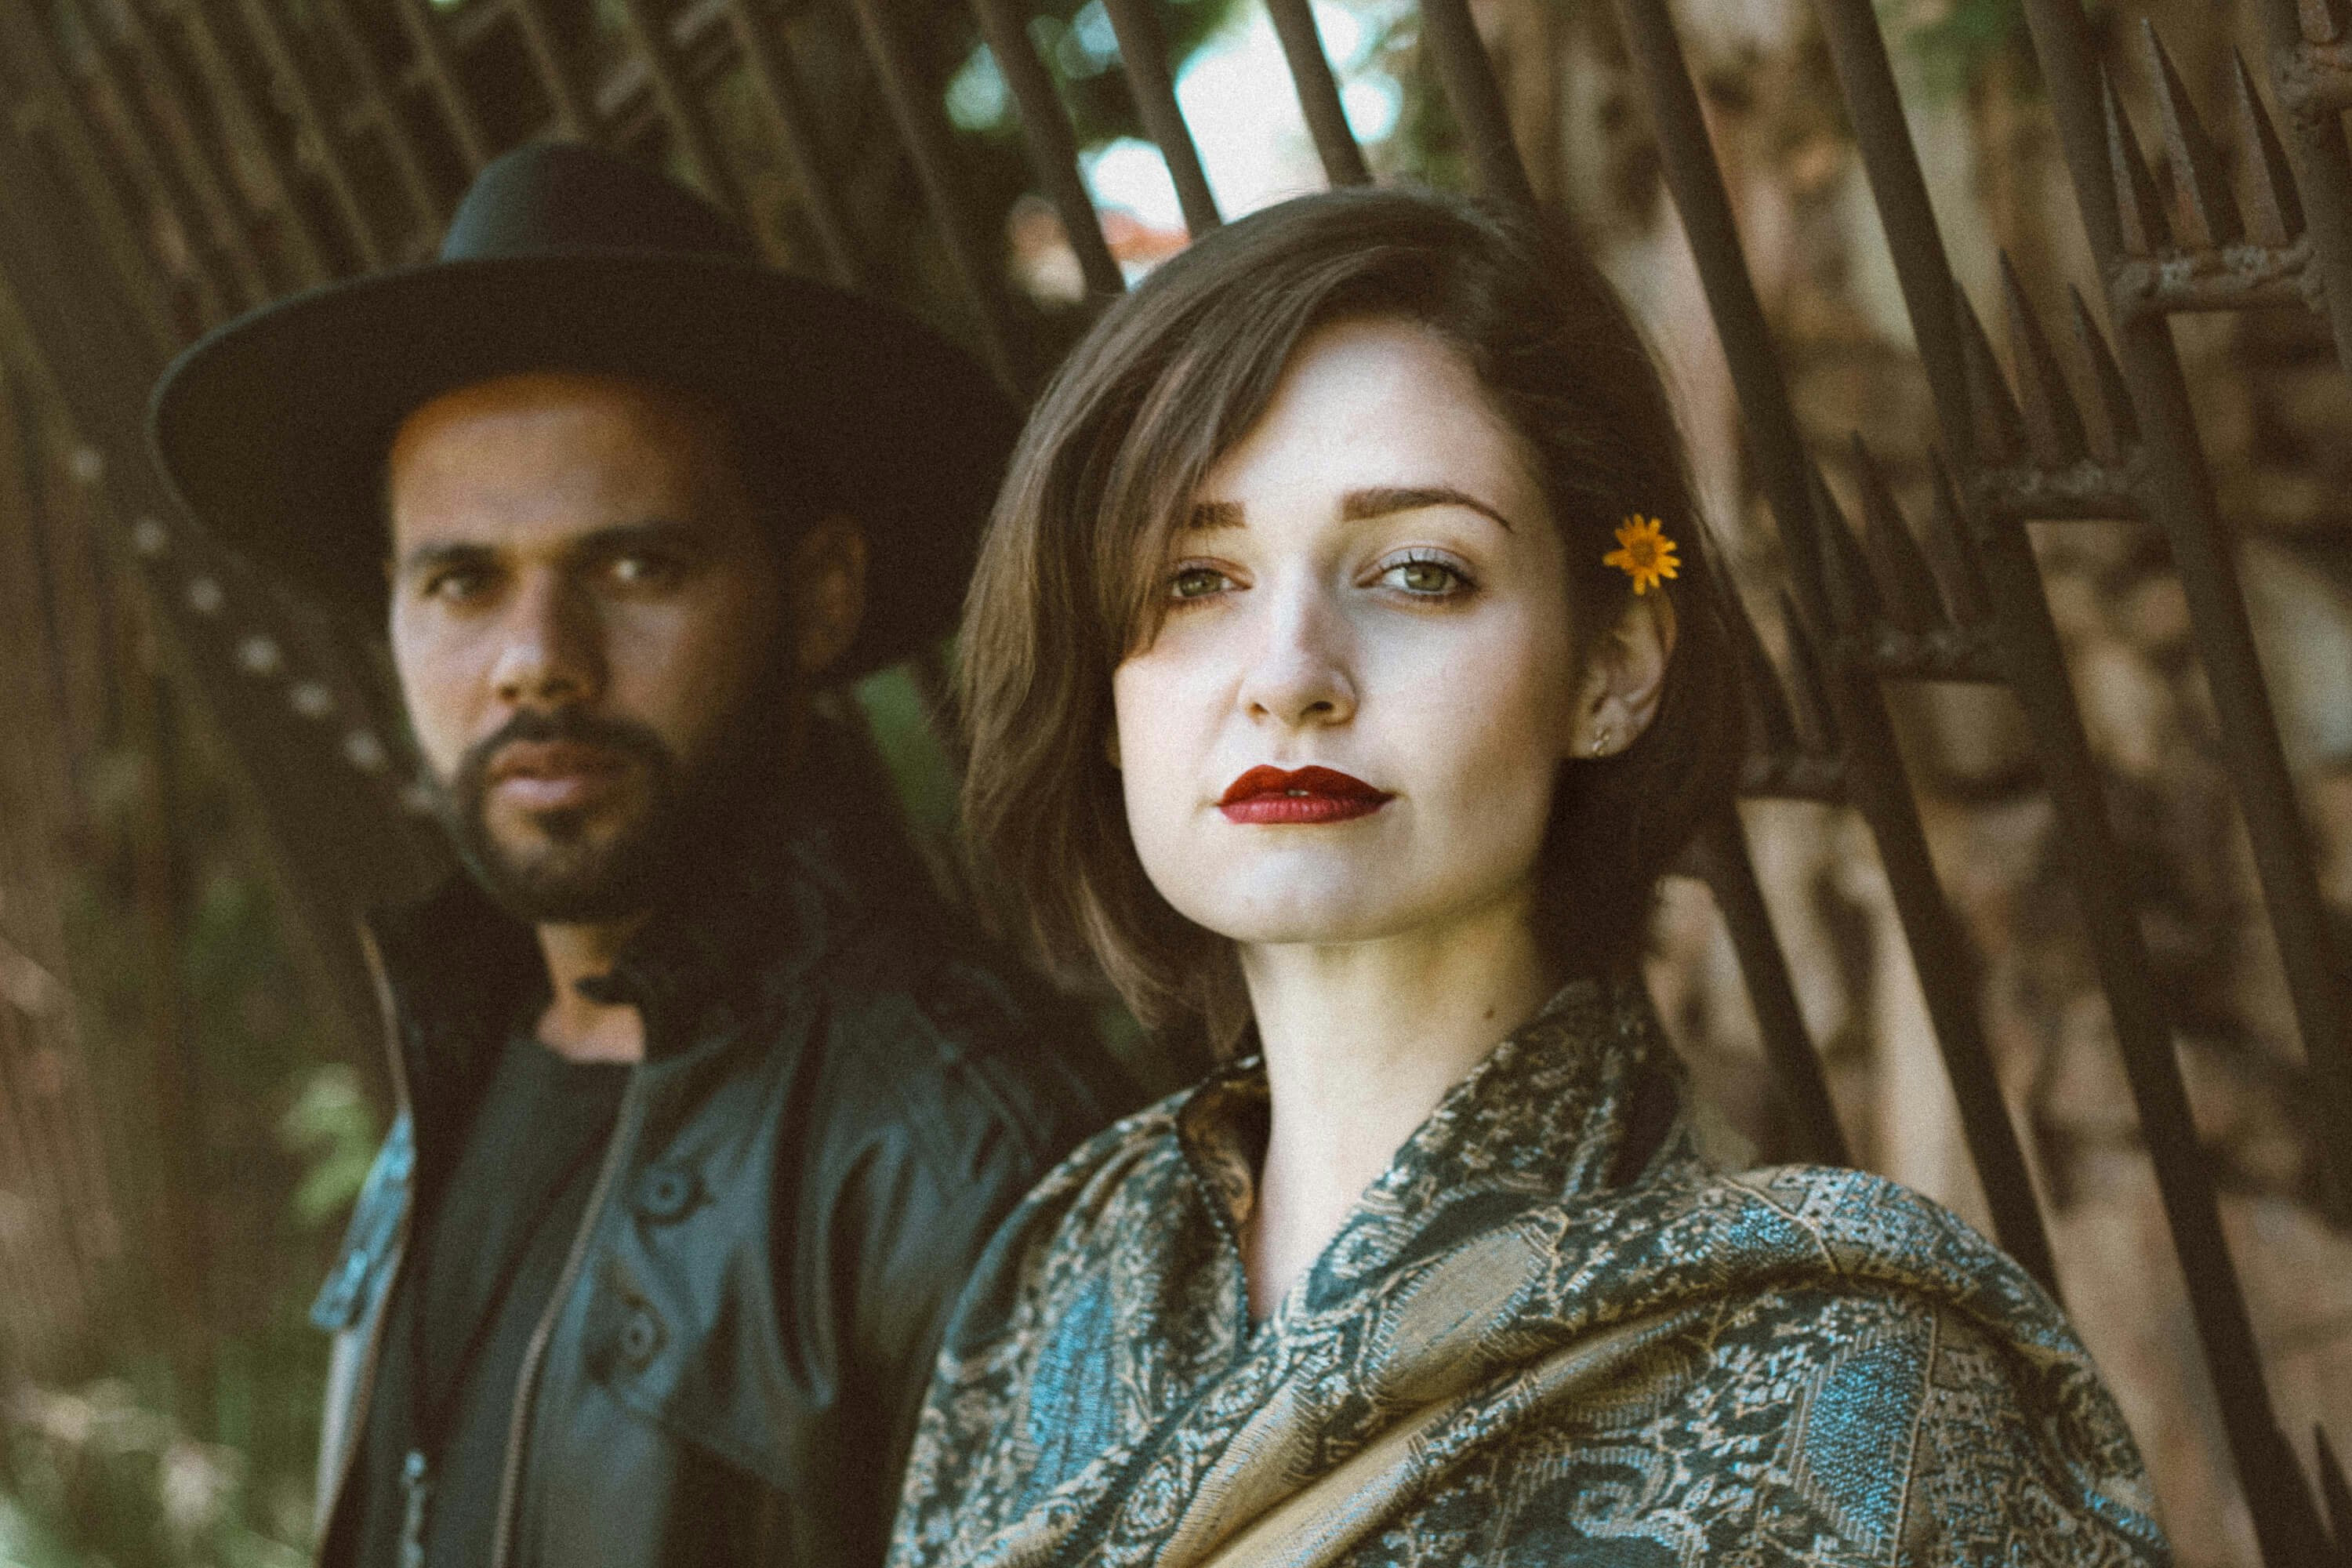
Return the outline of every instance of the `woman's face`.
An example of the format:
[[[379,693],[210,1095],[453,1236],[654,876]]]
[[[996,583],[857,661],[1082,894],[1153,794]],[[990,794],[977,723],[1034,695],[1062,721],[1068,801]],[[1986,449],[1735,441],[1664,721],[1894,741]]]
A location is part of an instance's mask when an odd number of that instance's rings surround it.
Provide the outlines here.
[[[1243,943],[1350,943],[1408,935],[1528,897],[1534,885],[1559,763],[1577,747],[1579,702],[1562,543],[1523,449],[1456,349],[1416,323],[1375,318],[1331,324],[1301,343],[1263,418],[1205,479],[1162,577],[1168,614],[1155,638],[1115,670],[1116,739],[1129,826],[1143,867],[1161,896],[1193,922]]]

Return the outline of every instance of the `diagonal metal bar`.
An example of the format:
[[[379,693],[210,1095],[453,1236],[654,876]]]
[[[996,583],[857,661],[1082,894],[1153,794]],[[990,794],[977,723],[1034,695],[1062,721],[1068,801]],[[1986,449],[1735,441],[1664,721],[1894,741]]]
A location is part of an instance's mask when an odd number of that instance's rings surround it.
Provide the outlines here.
[[[1311,0],[1266,0],[1266,8],[1287,63],[1304,116],[1328,179],[1334,186],[1370,184],[1370,174],[1346,115],[1343,100],[1315,22]]]
[[[294,175],[241,79],[235,56],[225,47],[206,0],[182,0],[174,13],[180,18],[195,61],[231,137],[243,147],[263,184],[268,207],[284,233],[299,280],[305,285],[322,283],[333,276],[318,236],[297,197]]]
[[[2242,1486],[2255,1513],[2267,1561],[2281,1568],[2295,1561],[2291,1519],[2307,1506],[2267,1396],[2243,1291],[2231,1262],[2161,997],[2126,880],[2112,873],[2124,859],[2105,808],[2103,778],[2086,740],[2037,563],[2021,524],[1986,516],[1979,507],[1963,514],[1990,591],[2009,679],[2035,733],[2042,783],[2058,815],[2060,845],[2087,931]],[[1964,311],[1899,100],[1874,12],[1867,0],[1816,0],[1823,28],[1897,267],[1948,448],[1964,475],[1977,468],[1976,423],[1969,405]]]
[[[2352,144],[2347,144],[2341,103],[2312,91],[2302,65],[2307,50],[2339,44],[2338,30],[2329,9],[2293,0],[2262,0],[2258,5],[2268,45],[2272,80],[2281,109],[2290,120],[2294,168],[2314,250],[2313,268],[2320,282],[2340,367],[2352,375]]]
[[[2352,1213],[2352,996],[2347,996],[2345,961],[2330,924],[2229,543],[2168,321],[2114,310],[2120,361],[2141,427],[2145,505],[2167,535],[2212,697],[2233,788],[2252,841],[2256,868],[2303,1039],[2336,1210]],[[2122,235],[2107,148],[2101,84],[2080,0],[2026,0],[2027,18],[2095,258],[2110,277],[2121,258]]]
[[[672,39],[646,0],[614,0],[629,40],[646,72],[656,101],[695,180],[719,207],[744,220],[749,216],[741,191],[719,148],[708,118],[686,79]]]
[[[1989,1205],[1997,1240],[2055,1295],[2056,1280],[2047,1235],[1977,1011],[1977,979],[1965,933],[1942,890],[1900,758],[1891,719],[1874,675],[1833,665],[1825,675],[1843,739],[1847,793],[1874,835],[1960,1113],[1962,1131]],[[1801,615],[1791,635],[1814,627],[1825,639],[1834,622],[1820,574],[1822,544],[1813,510],[1811,471],[1779,359],[1755,289],[1691,76],[1665,0],[1616,0],[1628,47],[1660,140],[1667,184],[1682,217],[1731,370],[1760,479],[1791,559]]]
[[[1481,189],[1492,196],[1528,207],[1536,205],[1536,197],[1512,134],[1499,86],[1465,0],[1423,0],[1421,9],[1425,44],[1431,52],[1444,95],[1466,142]]]
[[[426,0],[392,0],[392,7],[408,37],[425,81],[439,107],[469,176],[478,172],[490,159],[489,142],[475,106],[464,88],[455,57],[437,28]]]
[[[815,234],[827,275],[837,284],[855,289],[866,277],[838,196],[821,154],[821,142],[781,38],[772,34],[749,0],[726,0],[729,17],[755,89],[776,138],[776,146],[800,195],[802,205]]]
[[[316,0],[319,12],[333,38],[356,87],[360,100],[375,125],[424,238],[436,237],[446,215],[443,195],[427,172],[425,158],[370,44],[352,14],[348,0]]]
[[[269,0],[236,0],[247,34],[257,43],[282,100],[290,112],[356,253],[368,269],[382,268],[386,258],[334,131],[321,109],[318,91],[300,58],[299,49]]]
[[[1805,1159],[1850,1166],[1853,1162],[1791,983],[1786,959],[1758,880],[1743,827],[1734,812],[1704,828],[1697,847],[1698,867],[1727,924],[1757,1020],[1778,1097]]]
[[[1010,346],[1010,337],[997,289],[968,212],[959,195],[950,151],[936,94],[916,76],[887,0],[853,0],[860,29],[902,141],[912,159],[926,201],[943,240],[951,268],[975,324],[984,361],[1003,385],[1017,396],[1023,389]]]
[[[1089,293],[1108,298],[1124,291],[1124,278],[1103,234],[1099,216],[1080,174],[1074,130],[1051,78],[1012,0],[974,0],[974,9],[989,48],[1016,102],[1034,174],[1053,204]]]
[[[1147,0],[1103,0],[1118,42],[1122,66],[1139,114],[1146,129],[1161,152],[1175,186],[1189,232],[1195,237],[1217,226],[1222,220],[1194,142],[1176,97],[1164,32]]]
[[[541,0],[506,0],[505,9],[520,29],[555,116],[557,128],[564,138],[581,141],[595,141],[597,121],[588,95],[567,57],[564,46]]]

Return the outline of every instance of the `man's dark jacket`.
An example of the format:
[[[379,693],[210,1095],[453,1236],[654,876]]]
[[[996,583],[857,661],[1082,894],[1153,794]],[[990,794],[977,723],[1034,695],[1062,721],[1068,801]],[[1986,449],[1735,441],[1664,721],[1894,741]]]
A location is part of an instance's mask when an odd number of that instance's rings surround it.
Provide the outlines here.
[[[1066,1148],[1126,1107],[1095,1050],[908,885],[922,880],[909,856],[871,852],[877,837],[803,823],[770,848],[711,858],[678,907],[650,921],[596,994],[642,1009],[647,1054],[632,1074],[588,1211],[525,1365],[507,1456],[495,1567],[646,1568],[675,1563],[854,1567],[881,1562],[901,1466],[944,1322],[971,1263],[1002,1216]],[[546,985],[531,935],[462,882],[404,918],[373,925],[399,1111],[313,1315],[335,1337],[321,1452],[321,1560],[337,1564],[349,1554],[351,1471],[372,1397],[377,1339],[420,1194],[454,1163],[468,1111],[528,984]]]

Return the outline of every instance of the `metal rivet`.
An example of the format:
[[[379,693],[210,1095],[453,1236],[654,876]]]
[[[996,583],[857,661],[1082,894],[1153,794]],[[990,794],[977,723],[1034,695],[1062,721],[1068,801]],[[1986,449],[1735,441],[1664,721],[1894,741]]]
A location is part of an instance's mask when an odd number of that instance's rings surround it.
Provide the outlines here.
[[[363,730],[354,730],[346,734],[342,742],[342,752],[347,762],[357,770],[372,774],[383,772],[389,760],[383,745],[373,732]]]
[[[189,581],[185,592],[185,601],[189,608],[197,615],[207,617],[217,616],[226,605],[226,595],[220,584],[210,576],[201,576]]]
[[[334,710],[335,705],[332,692],[323,684],[314,679],[297,682],[289,694],[289,702],[295,712],[307,719],[319,720],[330,716]]]
[[[75,447],[69,458],[70,471],[75,479],[85,485],[97,483],[104,476],[106,465],[103,454],[94,447],[85,445]]]
[[[151,516],[142,516],[134,522],[131,531],[132,546],[141,555],[151,559],[162,556],[169,550],[171,540],[170,531],[163,522]]]
[[[243,639],[237,647],[236,657],[239,666],[247,673],[257,678],[267,678],[278,674],[284,666],[282,651],[274,639],[265,634],[255,634]]]

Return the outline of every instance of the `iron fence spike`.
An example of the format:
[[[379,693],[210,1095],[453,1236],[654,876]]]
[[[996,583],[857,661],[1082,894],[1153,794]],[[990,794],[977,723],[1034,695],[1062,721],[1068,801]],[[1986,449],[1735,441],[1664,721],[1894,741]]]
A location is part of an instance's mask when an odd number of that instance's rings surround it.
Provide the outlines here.
[[[1989,466],[2005,466],[2022,458],[2028,440],[2024,421],[1981,321],[1963,289],[1953,289],[1954,313],[1961,342],[1968,392],[1976,435],[1979,459]]]
[[[2027,299],[2011,257],[2004,249],[2000,255],[2000,271],[2010,337],[2029,445],[2036,459],[2047,468],[2064,468],[2083,460],[2088,452],[2084,423],[2061,365]]]
[[[1901,630],[1922,635],[1948,626],[1952,623],[1933,574],[1876,458],[1858,431],[1851,438],[1862,494],[1865,551],[1880,582],[1888,621]]]
[[[1118,44],[1119,58],[1139,117],[1148,133],[1163,155],[1190,235],[1196,238],[1220,225],[1221,216],[1189,126],[1176,96],[1164,29],[1147,0],[1103,0]]]
[[[2333,1537],[2337,1561],[2352,1568],[2352,1489],[2324,1426],[2315,1425],[2315,1458],[2321,1492],[2326,1503],[2328,1529]]]
[[[2142,18],[2142,45],[2147,55],[2164,130],[2166,153],[2177,192],[2185,198],[2179,207],[2189,226],[2181,237],[2191,249],[2215,249],[2244,237],[2243,220],[2230,186],[2226,166],[2220,151],[2206,130],[2172,59],[2149,19]]]
[[[1784,588],[1780,596],[1780,607],[1789,643],[1790,671],[1788,686],[1799,745],[1805,753],[1817,756],[1834,756],[1841,751],[1841,740],[1828,688],[1825,664],[1794,600]]]
[[[1767,759],[1779,759],[1804,749],[1782,679],[1739,593],[1727,586],[1721,596],[1751,721],[1755,748]]]
[[[1057,212],[1065,237],[1077,258],[1086,289],[1101,300],[1115,297],[1125,289],[1124,277],[1104,235],[1101,219],[1080,172],[1076,133],[1050,75],[1013,0],[974,0],[974,6],[987,46],[1013,97],[1034,174]],[[747,9],[751,0],[732,0]]]
[[[2247,187],[2250,236],[2259,243],[2274,247],[2284,247],[2303,233],[2306,223],[2294,174],[2276,128],[2241,52],[2233,47],[2231,57],[2240,127],[2252,176]]]
[[[1333,186],[1370,184],[1370,174],[1348,121],[1339,90],[1322,45],[1309,0],[1266,0],[1266,9],[1287,62],[1294,87],[1328,180]]]
[[[1885,617],[1870,570],[1846,514],[1828,487],[1818,467],[1809,463],[1809,481],[1820,533],[1823,584],[1838,633],[1872,636],[1885,624]]]
[[[2080,289],[2069,284],[2070,316],[2077,342],[2091,367],[2104,423],[2096,452],[2102,460],[2120,467],[2140,441],[2139,425],[2128,387],[2107,342]]]
[[[1973,541],[1969,537],[1953,478],[1940,452],[1931,452],[1930,554],[1937,568],[1937,577],[1955,622],[1963,628],[1990,621],[1992,614],[1990,594]]]
[[[2169,248],[2172,241],[2170,226],[2128,117],[2104,67],[2100,68],[2100,80],[2109,154],[2122,233],[2122,248],[2127,256],[2147,257]]]

